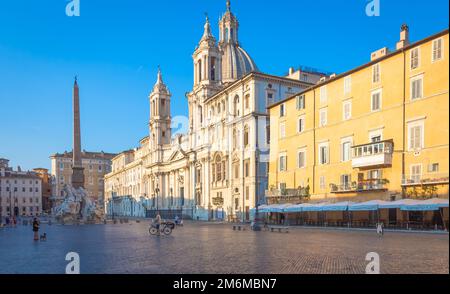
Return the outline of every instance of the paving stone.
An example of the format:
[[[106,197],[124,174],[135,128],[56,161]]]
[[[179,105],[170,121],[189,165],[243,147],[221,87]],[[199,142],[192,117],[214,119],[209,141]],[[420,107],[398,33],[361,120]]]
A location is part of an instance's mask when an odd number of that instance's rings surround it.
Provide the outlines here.
[[[354,231],[319,229],[294,229],[288,234],[245,231],[233,231],[230,224],[186,223],[185,227],[176,229],[171,236],[154,237],[148,234],[148,222],[137,223],[83,226],[42,225],[41,233],[46,232],[48,236],[47,242],[33,242],[31,227],[21,227],[0,229],[0,273],[64,273],[67,262],[64,257],[71,251],[79,253],[81,273],[90,273],[183,274],[212,273],[227,274],[360,274],[364,273],[367,263],[365,259],[367,253],[376,251],[380,256],[380,265],[381,273],[389,274],[412,273],[449,273],[449,234],[433,234],[388,232],[381,238],[373,231]]]

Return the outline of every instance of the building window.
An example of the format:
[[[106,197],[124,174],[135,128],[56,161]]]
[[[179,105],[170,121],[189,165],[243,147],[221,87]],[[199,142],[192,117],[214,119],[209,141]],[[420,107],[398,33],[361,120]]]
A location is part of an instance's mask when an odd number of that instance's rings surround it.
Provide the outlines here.
[[[249,129],[247,125],[244,128],[244,145],[246,148],[249,144]]]
[[[424,123],[425,122],[422,121],[418,122],[412,123],[408,125],[408,141],[409,151],[413,151],[418,150],[424,148]]]
[[[322,104],[327,103],[327,88],[326,86],[322,86],[320,89],[320,103]]]
[[[210,60],[210,72],[211,80],[214,81],[216,80],[215,75],[215,68],[216,70],[215,59],[216,61],[215,57],[211,57]]]
[[[245,192],[245,196],[246,200],[249,200],[250,198],[250,187],[248,186],[246,186]]]
[[[250,102],[250,96],[249,94],[245,96],[245,108],[248,109],[249,109],[250,105],[249,106]]]
[[[422,76],[411,79],[411,100],[413,100],[423,98],[423,76]]]
[[[367,176],[369,180],[380,180],[381,178],[381,170],[377,169],[373,170],[368,171]]]
[[[323,144],[319,144],[319,164],[324,165],[329,163],[329,144],[327,143],[321,143]]]
[[[351,93],[352,80],[351,76],[348,76],[344,78],[344,95],[347,95]]]
[[[433,163],[429,165],[428,168],[428,172],[439,172],[439,163]]]
[[[432,61],[434,62],[442,59],[443,56],[442,55],[443,49],[442,51],[443,44],[443,40],[444,39],[440,38],[433,41],[432,50]]]
[[[380,81],[381,74],[380,71],[380,64],[374,64],[372,68],[372,83],[379,83]]]
[[[382,100],[382,92],[381,90],[377,90],[377,91],[372,92],[371,97],[371,111],[377,111],[381,110]]]
[[[271,105],[274,101],[273,98],[273,93],[267,93],[267,106]]]
[[[246,160],[244,164],[244,169],[245,177],[249,177],[250,175],[250,161],[248,160]]]
[[[279,155],[279,171],[286,171],[287,169],[287,157],[286,153],[283,153]]]
[[[280,126],[280,132],[279,137],[281,138],[285,138],[286,134],[286,132],[285,123],[281,123]]]
[[[236,149],[237,149],[238,143],[238,137],[236,129],[233,129],[233,148]]]
[[[239,162],[235,162],[234,165],[234,173],[235,179],[239,178]]]
[[[322,127],[326,126],[327,124],[327,108],[326,108],[319,110],[319,126]]]
[[[240,115],[239,106],[239,97],[237,94],[234,99],[234,114],[235,116],[239,116]]]
[[[349,190],[351,186],[351,175],[347,174],[345,174],[340,176],[340,183],[343,189],[345,190]]]
[[[298,133],[300,133],[304,132],[305,128],[305,116],[300,116],[298,119]]]
[[[64,169],[64,165],[65,164],[61,163],[60,163],[59,167],[60,165],[60,170],[63,170]]]
[[[319,181],[320,189],[324,190],[325,188],[326,190],[326,181],[325,176],[320,176]]]
[[[216,171],[216,179],[218,182],[222,181],[222,165],[220,161],[220,157],[218,157],[218,158],[215,165]]]
[[[203,80],[202,73],[202,61],[201,58],[198,62],[198,81],[202,81]]]
[[[284,103],[282,104],[280,104],[280,117],[282,117],[286,116],[286,107]]]
[[[343,104],[343,121],[351,119],[352,115],[352,101],[345,101]]]
[[[411,165],[410,168],[411,178],[410,178],[413,182],[414,183],[418,183],[421,181],[422,171],[422,165],[420,164],[414,164],[416,165]]]
[[[298,168],[305,168],[306,166],[306,149],[302,149],[298,151]]]
[[[342,162],[346,162],[350,160],[351,154],[351,142],[347,140],[341,143],[341,160]]]
[[[410,66],[411,70],[415,69],[419,67],[419,52],[420,52],[418,47],[413,49],[410,52]]]
[[[296,97],[296,106],[297,110],[301,110],[305,109],[305,95],[300,95]]]

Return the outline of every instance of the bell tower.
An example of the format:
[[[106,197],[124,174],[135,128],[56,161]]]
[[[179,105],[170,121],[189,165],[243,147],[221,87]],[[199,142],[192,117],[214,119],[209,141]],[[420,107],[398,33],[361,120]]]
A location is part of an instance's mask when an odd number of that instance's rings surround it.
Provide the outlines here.
[[[153,150],[160,149],[163,145],[171,144],[171,125],[170,104],[171,94],[167,87],[164,83],[162,78],[162,74],[160,68],[158,68],[157,80],[154,86],[152,91],[149,96],[150,102],[150,139],[151,145]]]
[[[233,13],[231,11],[231,5],[229,0],[227,0],[227,10],[223,16],[219,23],[220,33],[220,37],[219,46],[222,46],[229,43],[239,45],[238,38],[238,32],[239,24],[237,19]]]
[[[202,37],[198,45],[195,50],[193,55],[194,69],[194,88],[204,86],[210,86],[215,87],[220,84],[221,80],[221,54],[218,47],[215,39],[211,32],[211,28],[208,16],[206,14],[206,21],[204,27],[204,32]]]

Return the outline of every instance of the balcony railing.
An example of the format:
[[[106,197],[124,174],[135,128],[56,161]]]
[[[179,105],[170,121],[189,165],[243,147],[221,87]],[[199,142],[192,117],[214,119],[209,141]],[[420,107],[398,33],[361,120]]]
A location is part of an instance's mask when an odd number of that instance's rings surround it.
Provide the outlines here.
[[[449,182],[449,174],[447,173],[426,173],[428,174],[408,175],[404,175],[402,179],[402,185],[404,186],[425,185],[446,184],[450,183]]]
[[[286,203],[301,202],[310,199],[310,187],[303,187],[296,189],[274,189],[266,190],[265,194],[267,203],[268,204]]]
[[[357,192],[363,192],[379,190],[385,190],[387,189],[386,185],[388,184],[388,180],[384,179],[368,179],[359,182],[355,182],[342,184],[336,185],[338,184],[330,184],[331,193],[336,193]]]
[[[357,168],[375,166],[387,166],[392,165],[393,144],[393,140],[386,140],[388,141],[376,142],[362,145],[352,146],[352,164],[353,168]]]

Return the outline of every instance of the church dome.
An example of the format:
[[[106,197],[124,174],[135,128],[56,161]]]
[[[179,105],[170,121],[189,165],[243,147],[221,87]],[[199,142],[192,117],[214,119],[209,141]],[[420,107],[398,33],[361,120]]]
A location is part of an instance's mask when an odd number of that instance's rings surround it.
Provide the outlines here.
[[[227,82],[233,81],[239,79],[247,74],[251,72],[258,71],[258,69],[255,63],[248,53],[241,47],[236,43],[230,42],[222,45],[222,81]]]

